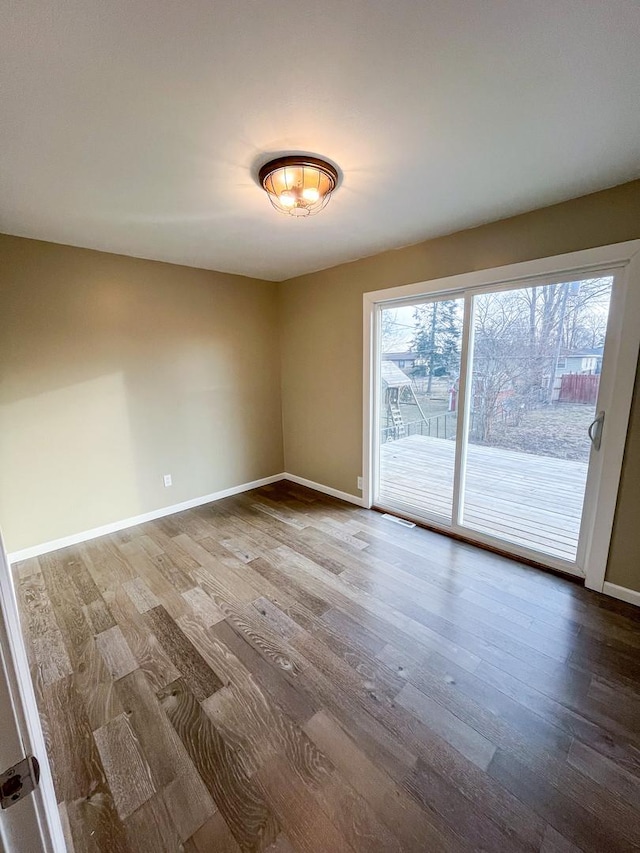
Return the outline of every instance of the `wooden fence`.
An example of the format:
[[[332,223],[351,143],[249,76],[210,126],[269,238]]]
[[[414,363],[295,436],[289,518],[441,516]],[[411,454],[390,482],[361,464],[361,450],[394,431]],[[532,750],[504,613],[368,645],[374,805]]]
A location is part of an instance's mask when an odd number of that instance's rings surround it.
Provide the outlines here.
[[[591,404],[595,404],[598,392],[600,376],[587,374],[566,374],[561,376],[561,384],[558,398],[558,402],[567,402]]]

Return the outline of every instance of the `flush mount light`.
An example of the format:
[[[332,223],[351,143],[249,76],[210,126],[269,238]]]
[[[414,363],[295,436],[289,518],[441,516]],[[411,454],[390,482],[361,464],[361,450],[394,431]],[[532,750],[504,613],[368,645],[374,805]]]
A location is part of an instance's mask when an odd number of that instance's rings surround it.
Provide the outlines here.
[[[290,155],[273,160],[263,165],[259,172],[259,182],[267,193],[274,208],[285,214],[298,217],[304,217],[315,214],[325,207],[338,182],[338,173],[335,167],[324,160],[306,156]]]

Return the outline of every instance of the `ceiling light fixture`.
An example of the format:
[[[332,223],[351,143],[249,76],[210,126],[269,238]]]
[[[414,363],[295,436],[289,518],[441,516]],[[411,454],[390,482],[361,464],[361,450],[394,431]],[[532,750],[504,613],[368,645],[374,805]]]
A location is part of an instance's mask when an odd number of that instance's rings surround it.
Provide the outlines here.
[[[325,207],[338,182],[338,172],[334,166],[322,159],[300,155],[290,155],[270,161],[261,167],[259,174],[260,184],[267,193],[274,208],[285,214],[298,217],[304,217],[315,214]]]

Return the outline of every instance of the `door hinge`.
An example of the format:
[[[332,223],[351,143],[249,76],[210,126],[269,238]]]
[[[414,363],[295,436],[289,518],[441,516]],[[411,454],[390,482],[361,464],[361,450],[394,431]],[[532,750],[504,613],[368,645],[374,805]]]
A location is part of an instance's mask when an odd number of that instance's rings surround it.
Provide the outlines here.
[[[2,809],[6,809],[29,794],[38,786],[40,777],[40,769],[38,760],[32,756],[28,756],[5,771],[0,777],[0,805]]]

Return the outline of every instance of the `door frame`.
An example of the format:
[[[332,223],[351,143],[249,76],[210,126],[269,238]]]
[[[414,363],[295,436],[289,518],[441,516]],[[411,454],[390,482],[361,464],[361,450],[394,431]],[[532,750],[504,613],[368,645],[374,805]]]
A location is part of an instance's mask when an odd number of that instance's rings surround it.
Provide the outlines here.
[[[615,272],[616,280],[610,308],[605,358],[602,371],[603,395],[599,394],[598,408],[607,412],[601,451],[591,451],[589,480],[598,479],[597,489],[589,488],[583,511],[582,529],[589,531],[583,539],[583,572],[567,561],[559,560],[465,528],[461,530],[429,520],[427,524],[445,532],[457,534],[481,545],[487,545],[565,572],[583,577],[588,588],[603,591],[633,393],[640,349],[640,239],[570,253],[363,293],[363,505],[369,509],[374,503],[374,485],[377,480],[377,459],[375,439],[379,414],[375,405],[379,384],[378,333],[379,306],[402,300],[412,303],[418,299],[444,295],[460,296],[462,291],[513,285],[530,286],[538,281],[542,284],[572,276],[582,276],[600,271]],[[398,506],[400,514],[411,517],[411,513]],[[414,515],[415,520],[425,523],[425,519]]]
[[[0,812],[0,849],[29,851],[33,853],[64,853],[67,849],[54,789],[53,781],[22,633],[12,573],[0,532],[0,712],[2,716],[2,737],[0,741],[0,773],[30,754],[36,757],[40,767],[40,783],[33,792],[10,808]]]

